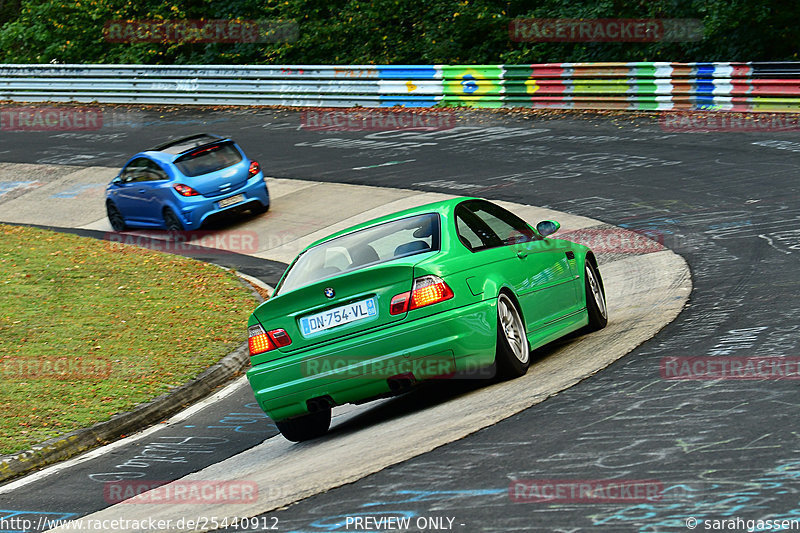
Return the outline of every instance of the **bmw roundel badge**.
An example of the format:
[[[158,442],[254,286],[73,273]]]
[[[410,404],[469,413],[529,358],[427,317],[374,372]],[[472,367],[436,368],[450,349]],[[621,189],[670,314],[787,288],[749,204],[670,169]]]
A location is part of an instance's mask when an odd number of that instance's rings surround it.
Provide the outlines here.
[[[335,292],[333,288],[329,287],[324,289],[324,294],[328,299],[334,298],[335,294]]]

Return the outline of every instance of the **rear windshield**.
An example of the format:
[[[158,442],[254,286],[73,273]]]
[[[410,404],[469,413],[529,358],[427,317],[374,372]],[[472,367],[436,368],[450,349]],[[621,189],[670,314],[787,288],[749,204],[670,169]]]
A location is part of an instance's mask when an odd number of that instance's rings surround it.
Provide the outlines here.
[[[432,251],[438,251],[440,246],[440,222],[437,214],[424,214],[385,223],[347,234],[321,244],[306,251],[298,257],[290,267],[282,282],[276,289],[275,294],[287,292],[329,277],[395,259]]]
[[[223,169],[236,164],[242,161],[242,155],[231,142],[211,146],[203,147],[183,155],[175,161],[176,167],[186,176],[196,176],[213,172]]]

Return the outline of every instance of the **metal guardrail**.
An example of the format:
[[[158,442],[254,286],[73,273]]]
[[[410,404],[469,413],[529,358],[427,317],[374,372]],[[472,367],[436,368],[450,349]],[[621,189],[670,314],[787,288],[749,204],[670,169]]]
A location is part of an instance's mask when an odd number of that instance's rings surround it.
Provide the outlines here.
[[[635,63],[568,63],[517,65],[375,65],[199,66],[85,65],[28,65],[0,64],[0,100],[19,102],[78,102],[164,104],[329,106],[334,107],[363,107],[456,105],[478,107],[525,107],[567,109],[695,110],[800,112],[800,62],[770,63],[687,63],[639,62]]]

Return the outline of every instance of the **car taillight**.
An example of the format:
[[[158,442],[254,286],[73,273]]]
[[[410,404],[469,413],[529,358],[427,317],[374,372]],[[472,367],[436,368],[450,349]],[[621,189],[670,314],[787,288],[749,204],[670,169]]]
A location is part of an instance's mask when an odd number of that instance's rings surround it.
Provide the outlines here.
[[[269,332],[268,334],[275,345],[279,348],[287,346],[292,343],[291,339],[286,331],[282,329],[277,329]]]
[[[407,312],[409,300],[412,292],[404,292],[406,293],[399,294],[393,297],[390,303],[390,314],[393,315],[401,314]]]
[[[251,356],[269,351],[275,348],[270,341],[269,337],[260,325],[255,325],[248,328],[248,341],[250,354]]]
[[[401,314],[414,309],[423,307],[448,300],[454,297],[454,293],[446,283],[439,276],[430,275],[421,277],[415,279],[412,291],[399,294],[393,297],[390,303],[390,314],[393,315]]]
[[[450,288],[440,277],[430,275],[418,278],[415,280],[413,289],[409,306],[409,310],[429,305],[450,299],[454,296],[453,292]]]
[[[286,331],[282,329],[272,330],[266,333],[261,325],[253,325],[248,328],[248,343],[251,356],[263,353],[290,345],[292,342],[290,337]]]
[[[253,160],[250,164],[249,169],[249,176],[252,177],[256,175],[260,172],[260,167],[257,161]]]
[[[177,184],[173,186],[176,191],[183,196],[195,196],[200,194],[197,191],[190,187],[186,185],[181,184]]]

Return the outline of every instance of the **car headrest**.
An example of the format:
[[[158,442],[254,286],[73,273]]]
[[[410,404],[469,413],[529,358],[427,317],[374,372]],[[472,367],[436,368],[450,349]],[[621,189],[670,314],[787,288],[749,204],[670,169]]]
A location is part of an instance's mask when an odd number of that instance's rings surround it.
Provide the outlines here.
[[[381,259],[375,249],[368,245],[365,245],[349,250],[354,265],[363,265],[379,261]]]
[[[430,218],[426,218],[422,226],[415,230],[412,237],[419,238],[426,238],[431,236],[433,232],[433,220]]]
[[[394,255],[399,256],[406,255],[415,252],[422,251],[430,249],[429,245],[423,241],[414,241],[398,246],[395,250]]]

